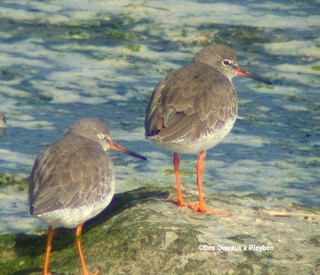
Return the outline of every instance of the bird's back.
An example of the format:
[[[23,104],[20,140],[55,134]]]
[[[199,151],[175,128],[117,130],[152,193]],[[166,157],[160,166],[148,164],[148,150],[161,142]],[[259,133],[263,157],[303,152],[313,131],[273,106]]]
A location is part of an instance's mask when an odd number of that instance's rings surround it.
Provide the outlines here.
[[[114,193],[114,186],[115,176],[112,162],[106,153],[100,145],[92,141],[77,135],[70,134],[64,137],[56,143],[45,150],[36,160],[32,172],[30,181],[29,195],[30,213],[34,215],[43,216],[45,221],[48,215],[49,223],[53,221],[49,219],[55,219],[60,215],[63,220],[64,216],[85,207],[89,208],[101,204],[101,208],[105,208],[110,201]],[[90,216],[92,214],[86,213]]]
[[[146,131],[146,137],[157,144],[162,144],[174,151],[190,153],[194,153],[209,148],[201,148],[202,146],[210,148],[220,141],[231,129],[237,116],[238,104],[237,96],[234,88],[230,80],[224,75],[213,67],[202,63],[194,62],[190,62],[189,64],[174,72],[161,81],[154,90],[150,101],[146,111],[145,127]],[[201,144],[195,144],[194,141],[204,140],[202,139],[209,139]]]

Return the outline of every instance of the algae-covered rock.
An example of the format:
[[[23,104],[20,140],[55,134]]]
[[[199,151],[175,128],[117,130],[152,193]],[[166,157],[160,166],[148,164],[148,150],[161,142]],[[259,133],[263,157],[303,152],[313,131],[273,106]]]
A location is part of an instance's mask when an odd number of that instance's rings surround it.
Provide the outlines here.
[[[287,200],[251,195],[225,195],[207,194],[207,205],[213,209],[228,211],[232,214],[228,217],[193,212],[189,209],[179,208],[166,199],[174,199],[175,193],[174,189],[148,187],[116,195],[111,205],[97,217],[85,224],[82,240],[86,260],[90,271],[100,268],[100,274],[245,274],[318,274],[320,270],[319,245],[320,241],[319,222],[319,209],[296,205]],[[46,234],[38,235],[12,234],[0,236],[0,262],[2,274],[39,274],[43,263]],[[77,274],[81,273],[72,230],[58,229],[55,236],[50,268],[52,274]],[[186,200],[191,202],[196,200],[196,196],[186,193]]]

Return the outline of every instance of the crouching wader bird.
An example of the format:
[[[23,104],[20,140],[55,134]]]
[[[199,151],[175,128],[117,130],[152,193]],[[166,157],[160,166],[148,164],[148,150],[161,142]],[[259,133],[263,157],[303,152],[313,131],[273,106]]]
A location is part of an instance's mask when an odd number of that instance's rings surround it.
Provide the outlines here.
[[[112,149],[145,160],[146,158],[126,148],[111,140],[109,130],[106,124],[100,120],[89,118],[79,120],[70,127],[65,136],[49,147],[36,158],[31,175],[29,191],[29,197],[30,213],[40,219],[48,223],[49,225],[44,266],[42,274],[50,274],[49,269],[49,262],[54,233],[54,228],[62,227],[69,228],[76,228],[75,233],[75,240],[80,260],[83,275],[89,275],[83,255],[80,237],[82,232],[82,227],[84,222],[94,217],[108,206],[114,194],[115,186],[115,173],[113,164],[106,151]],[[98,270],[93,274],[98,274]]]
[[[203,212],[211,212],[222,215],[230,215],[226,212],[216,211],[208,209],[203,196],[202,175],[204,168],[204,162],[207,150],[215,146],[223,140],[231,130],[236,120],[238,109],[238,97],[231,80],[234,76],[244,76],[268,84],[272,83],[268,80],[244,70],[238,66],[235,53],[229,47],[222,45],[213,45],[205,48],[198,52],[189,63],[165,77],[156,87],[153,92],[150,101],[146,110],[145,125],[146,138],[156,144],[164,147],[174,152],[173,157],[173,162],[175,173],[178,199],[176,203],[179,206],[186,206],[196,211]],[[198,161],[196,166],[199,203],[195,205],[186,204],[183,198],[179,169],[179,158],[178,153],[198,154]]]

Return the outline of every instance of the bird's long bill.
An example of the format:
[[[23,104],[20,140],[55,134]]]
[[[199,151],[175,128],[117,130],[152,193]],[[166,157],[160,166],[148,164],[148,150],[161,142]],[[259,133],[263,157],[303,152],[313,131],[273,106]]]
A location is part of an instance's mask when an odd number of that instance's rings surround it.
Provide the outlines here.
[[[260,82],[262,82],[266,84],[271,84],[273,83],[269,80],[261,77],[257,75],[251,73],[245,70],[243,70],[237,67],[234,67],[235,71],[237,75],[238,76],[242,76],[250,78]]]
[[[117,143],[113,141],[112,141],[109,143],[110,149],[127,154],[129,155],[143,160],[147,160],[147,158],[126,148]]]

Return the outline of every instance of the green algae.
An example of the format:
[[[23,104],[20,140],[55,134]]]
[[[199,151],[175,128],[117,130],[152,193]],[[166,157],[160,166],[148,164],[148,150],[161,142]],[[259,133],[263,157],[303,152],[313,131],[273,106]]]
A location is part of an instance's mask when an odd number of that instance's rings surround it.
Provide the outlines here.
[[[108,31],[108,36],[112,38],[113,39],[122,39],[132,41],[134,38],[135,37],[131,34],[127,32],[121,30],[115,29]]]
[[[125,47],[128,48],[130,51],[135,52],[139,52],[141,47],[142,46],[134,44],[130,44]]]
[[[231,45],[251,45],[259,42],[260,43],[265,43],[269,41],[270,40],[265,33],[265,30],[264,30],[260,28],[244,26],[239,27],[233,26],[229,26],[231,27],[225,27],[217,30],[214,35],[214,40],[216,43],[220,43],[225,44],[227,40],[227,42]],[[215,28],[219,28],[221,26],[214,26]]]
[[[10,174],[8,173],[4,173],[0,174],[0,187],[14,186],[16,188],[21,190],[25,189],[28,185],[28,180],[19,176]]]
[[[78,29],[75,29],[67,31],[65,35],[66,35],[66,37],[74,39],[86,39],[90,38],[90,34],[86,31]]]

